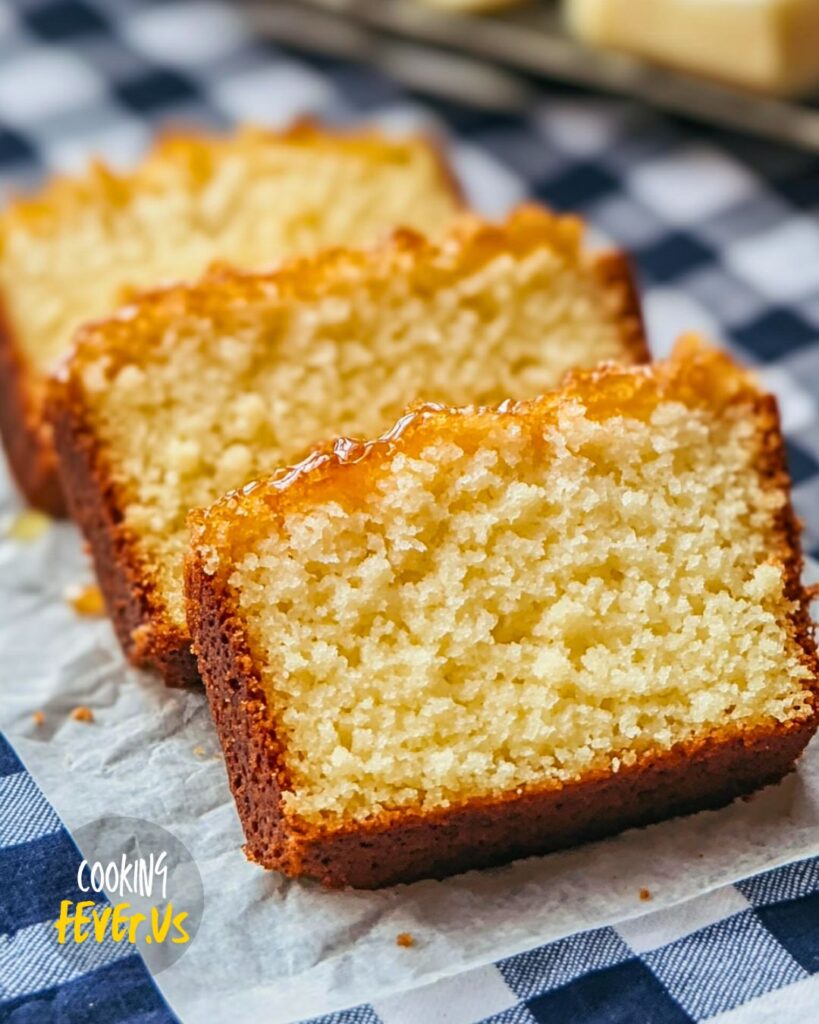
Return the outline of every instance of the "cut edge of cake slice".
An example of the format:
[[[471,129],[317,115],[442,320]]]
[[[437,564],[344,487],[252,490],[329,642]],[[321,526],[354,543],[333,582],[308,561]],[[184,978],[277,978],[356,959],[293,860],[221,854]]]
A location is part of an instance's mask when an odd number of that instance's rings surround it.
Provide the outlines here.
[[[648,358],[639,304],[628,261],[620,252],[587,253],[582,246],[582,225],[575,217],[557,216],[535,206],[523,206],[498,225],[466,214],[440,242],[402,228],[383,244],[365,250],[337,249],[287,264],[268,274],[241,273],[227,268],[215,269],[196,284],[175,286],[142,295],[116,317],[86,326],[77,336],[75,350],[52,383],[49,408],[69,510],[89,541],[99,581],[119,639],[133,664],[156,667],[170,685],[186,685],[199,679],[182,608],[180,622],[171,613],[169,600],[144,536],[128,522],[134,487],[118,470],[121,452],[114,450],[98,424],[95,406],[108,400],[120,415],[120,406],[108,389],[134,367],[150,382],[154,360],[176,352],[180,333],[188,328],[212,332],[203,348],[206,355],[221,333],[231,335],[230,325],[260,309],[267,322],[276,323],[277,311],[319,305],[324,297],[362,286],[373,287],[393,276],[412,282],[413,295],[442,295],[446,282],[473,282],[480,293],[483,268],[499,265],[498,273],[513,289],[516,269],[534,255],[562,261],[599,293],[599,318],[623,362],[642,362]],[[254,476],[300,457],[314,445],[339,431],[328,426],[286,458],[267,463],[253,471]],[[182,518],[192,506],[206,503],[248,479],[235,476],[201,501],[186,503]],[[375,428],[383,429],[406,403],[424,395],[405,395],[398,407]],[[260,330],[252,352],[271,344],[269,331]],[[415,333],[434,334],[435,323],[428,328],[421,312]],[[467,295],[453,301],[467,308],[472,299]],[[181,595],[182,557],[177,578]],[[543,339],[544,363],[549,339]],[[526,312],[529,321],[540,312]]]
[[[390,137],[373,130],[343,131],[306,118],[279,132],[249,125],[230,135],[172,132],[162,135],[133,170],[121,172],[96,159],[85,173],[53,177],[39,192],[13,201],[0,215],[0,278],[7,277],[0,286],[0,437],[13,475],[29,503],[57,517],[67,513],[59,482],[50,426],[43,414],[45,372],[34,363],[19,315],[44,317],[55,303],[51,295],[14,313],[14,256],[7,271],[5,265],[12,242],[17,251],[26,239],[34,246],[66,245],[64,236],[88,234],[95,216],[110,230],[115,218],[145,198],[157,199],[167,192],[171,177],[189,195],[202,195],[196,230],[204,232],[208,222],[221,216],[236,175],[226,167],[231,160],[253,161],[268,144],[286,144],[295,151],[308,148],[342,151],[386,167],[414,157],[430,163],[429,181],[451,204],[450,216],[465,209],[463,193],[439,143],[432,136]],[[272,261],[228,261],[216,250],[189,274],[184,267],[148,280],[123,279],[118,285],[118,298],[93,310],[93,318],[110,315],[129,293],[201,275],[209,263],[219,259],[250,269],[266,266]],[[378,230],[385,235],[400,222],[396,216]],[[47,280],[54,277],[31,260],[32,267]],[[412,222],[410,226],[432,231],[432,224]],[[334,238],[334,244],[344,243],[346,238]],[[88,315],[73,324],[79,328]],[[51,280],[52,288],[64,290]],[[375,242],[376,234],[365,241]]]
[[[549,851],[676,815],[722,806],[789,773],[819,723],[816,651],[784,451],[775,400],[727,358],[692,336],[681,340],[669,361],[638,368],[607,367],[572,375],[560,392],[493,410],[419,405],[376,442],[340,439],[296,465],[193,513],[186,576],[189,622],[251,860],[289,875],[315,877],[328,886],[373,887],[445,875]],[[470,496],[477,492],[499,502],[492,531],[522,516],[521,543],[539,542],[544,502],[561,523],[579,519],[558,491],[563,485],[590,517],[572,540],[546,548],[559,566],[515,591],[523,605],[562,573],[585,591],[573,603],[568,585],[535,608],[541,619],[483,621],[474,609],[446,672],[435,658],[456,633],[463,605],[445,606],[452,586],[463,596],[464,565],[451,560],[452,537],[467,528]],[[650,545],[629,535],[645,519],[661,521],[626,478],[643,457],[653,459],[652,481],[678,462],[680,488],[671,480],[663,493],[687,534],[665,538],[668,559],[683,542],[690,563],[653,590],[625,584],[631,564],[652,566]],[[542,637],[543,649],[526,649],[542,688],[552,686],[546,715],[546,691],[511,687],[528,712],[506,728],[508,679],[493,676],[491,691],[470,694],[470,684],[500,664],[485,642],[490,634],[502,644]],[[598,649],[561,650],[551,633],[582,649],[592,624],[615,652],[630,640],[628,624],[661,668],[657,677],[618,676]],[[623,485],[608,530],[572,474],[587,472]],[[498,747],[520,746],[517,777],[501,757],[487,792],[464,785],[470,771],[481,777],[485,745],[496,730]],[[527,508],[527,490],[539,477],[530,464],[544,438],[565,477]],[[602,676],[610,687],[622,745],[587,750],[612,713],[593,682]],[[521,471],[506,488],[481,480],[508,443]],[[481,607],[514,588],[493,563],[476,590]],[[435,492],[435,464],[459,466],[453,444],[473,461]],[[627,703],[642,700],[640,686],[659,704],[659,719],[634,717]],[[700,689],[681,702],[676,727],[659,725],[691,678]],[[430,535],[405,530],[416,507],[433,518]],[[724,538],[741,523],[748,534],[735,557]],[[389,661],[410,633],[421,655]],[[496,535],[491,552],[512,551],[508,536]],[[422,504],[425,487],[446,507],[435,520],[435,501]],[[489,555],[479,543],[465,575]],[[530,723],[547,737],[528,749]],[[713,466],[704,442],[723,445]],[[550,736],[552,714],[567,735]],[[343,563],[345,545],[362,557]],[[614,564],[600,570],[593,558],[612,559]],[[388,747],[397,720],[400,744]],[[410,598],[389,612],[398,592]],[[532,548],[520,555],[531,573]],[[395,696],[396,678],[409,696]],[[374,596],[373,619],[364,599]]]

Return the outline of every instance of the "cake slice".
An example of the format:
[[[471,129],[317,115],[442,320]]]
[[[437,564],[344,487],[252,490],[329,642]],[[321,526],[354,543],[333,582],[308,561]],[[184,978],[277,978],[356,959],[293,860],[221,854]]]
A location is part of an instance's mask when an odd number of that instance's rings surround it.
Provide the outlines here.
[[[641,368],[608,367],[572,376],[559,392],[492,410],[421,405],[375,442],[339,440],[300,463],[193,514],[187,581],[190,625],[251,859],[292,876],[312,876],[331,886],[371,887],[457,872],[553,849],[684,812],[718,806],[788,773],[817,726],[817,663],[775,402],[729,360],[692,339],[680,344],[669,362]]]
[[[527,207],[498,227],[468,217],[439,244],[405,231],[374,251],[334,251],[266,275],[213,274],[196,286],[174,288],[141,299],[117,318],[86,328],[54,396],[52,411],[69,507],[90,541],[102,589],[125,650],[136,664],[155,664],[171,684],[198,678],[185,619],[183,573],[187,511],[303,455],[310,447],[342,432],[374,436],[387,427],[409,402],[420,397],[454,404],[499,402],[509,394],[528,398],[555,384],[567,368],[612,357],[631,362],[647,357],[627,266],[619,255],[592,257],[582,252],[579,222]]]
[[[133,174],[119,175],[98,163],[84,177],[56,180],[35,198],[15,203],[0,218],[0,431],[14,475],[29,501],[54,515],[64,512],[49,427],[42,416],[45,376],[67,349],[74,329],[87,320],[110,314],[120,303],[124,289],[153,287],[168,281],[198,277],[214,259],[247,268],[269,266],[286,256],[314,251],[327,245],[370,243],[400,224],[428,232],[443,230],[460,206],[457,190],[437,151],[424,140],[391,141],[377,134],[334,134],[305,123],[281,134],[248,128],[229,138],[179,137],[162,141]]]

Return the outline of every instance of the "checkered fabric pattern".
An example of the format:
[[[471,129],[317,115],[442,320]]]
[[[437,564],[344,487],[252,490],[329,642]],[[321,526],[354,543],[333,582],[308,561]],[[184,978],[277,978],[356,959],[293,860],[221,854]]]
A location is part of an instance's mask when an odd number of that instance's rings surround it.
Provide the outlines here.
[[[819,1016],[819,893],[819,858],[789,865],[701,896],[671,909],[653,913],[610,927],[581,933],[491,965],[383,1001],[318,1018],[309,1024],[402,1024],[434,1020],[455,1024],[596,1024],[688,1024],[692,1022],[814,1024]],[[435,1016],[440,1007],[447,1007],[447,1016]]]
[[[54,925],[62,900],[88,899],[79,890],[76,879],[81,856],[61,822],[5,740],[0,735],[0,1022],[27,1024],[174,1024],[175,1018],[166,1007],[140,957],[114,942],[57,945]]]
[[[598,236],[632,250],[639,270],[654,353],[663,355],[680,329],[695,328],[722,338],[740,359],[756,366],[780,399],[798,511],[806,522],[805,547],[819,556],[819,159],[806,154],[685,124],[633,105],[545,87],[538,102],[516,116],[488,114],[410,95],[382,75],[355,64],[279,51],[251,34],[237,0],[8,0],[0,6],[0,189],[5,195],[55,169],[76,169],[93,151],[118,164],[133,161],[159,125],[196,123],[220,127],[245,118],[275,125],[309,112],[340,123],[363,118],[396,129],[431,127],[445,136],[470,199],[488,214],[497,213],[527,196],[585,215]],[[509,1024],[621,1024],[719,1021],[723,1024],[816,1024],[819,1007],[819,859],[790,865],[664,911],[566,939],[410,993],[321,1018],[322,1024],[468,1024],[480,1020]],[[55,957],[47,939],[61,899],[72,897],[78,854],[55,814],[5,743],[0,743],[0,1020],[23,1024],[154,1024],[173,1020],[139,959],[113,949]]]
[[[819,1004],[819,857],[782,867],[667,909],[604,928],[581,933],[478,969],[397,996],[317,1018],[304,1024],[532,1024],[689,1024],[816,1024]],[[75,878],[81,857],[58,818],[6,741],[0,737],[0,1010],[0,1022],[16,1024],[175,1024],[176,1018],[164,1004],[141,960],[122,945],[55,946],[53,926],[62,899],[81,899]]]

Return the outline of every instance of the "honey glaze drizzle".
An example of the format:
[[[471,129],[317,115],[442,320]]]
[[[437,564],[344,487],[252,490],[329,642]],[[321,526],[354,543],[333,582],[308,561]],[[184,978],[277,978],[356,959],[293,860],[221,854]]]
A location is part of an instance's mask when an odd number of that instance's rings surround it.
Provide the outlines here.
[[[451,406],[429,400],[416,403],[387,431],[373,440],[367,441],[347,436],[338,438],[330,445],[316,450],[295,465],[281,468],[269,477],[254,480],[226,495],[222,501],[251,494],[263,485],[279,493],[284,492],[299,480],[331,462],[341,465],[352,465],[363,461],[377,448],[387,448],[398,441],[411,425],[438,414],[462,416],[480,415],[517,416],[541,405],[552,412],[563,402],[573,401],[582,405],[593,418],[627,407],[638,418],[660,401],[675,399],[695,404],[708,398],[711,393],[724,404],[760,394],[751,375],[737,366],[723,353],[709,345],[696,335],[683,335],[668,361],[625,368],[612,361],[604,361],[592,370],[569,371],[562,387],[530,399],[518,400],[509,398],[497,405]]]
[[[366,459],[375,448],[396,443],[412,423],[441,412],[469,413],[476,411],[476,407],[452,409],[440,403],[426,402],[405,413],[388,431],[373,440],[365,441],[351,437],[341,437],[336,439],[329,450],[317,450],[295,465],[277,470],[271,477],[247,483],[238,493],[247,496],[263,484],[281,492],[293,485],[296,481],[332,461],[345,465],[353,465]]]

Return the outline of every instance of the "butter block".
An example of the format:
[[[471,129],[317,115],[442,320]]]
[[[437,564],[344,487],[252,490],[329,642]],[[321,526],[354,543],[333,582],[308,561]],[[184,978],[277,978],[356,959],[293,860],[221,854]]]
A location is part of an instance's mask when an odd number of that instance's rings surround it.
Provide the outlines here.
[[[570,30],[583,41],[599,46],[619,49],[687,71],[775,95],[795,95],[819,86],[819,0],[566,0],[566,17]]]
[[[424,0],[427,6],[458,13],[483,13],[519,5],[526,2],[526,0]]]

